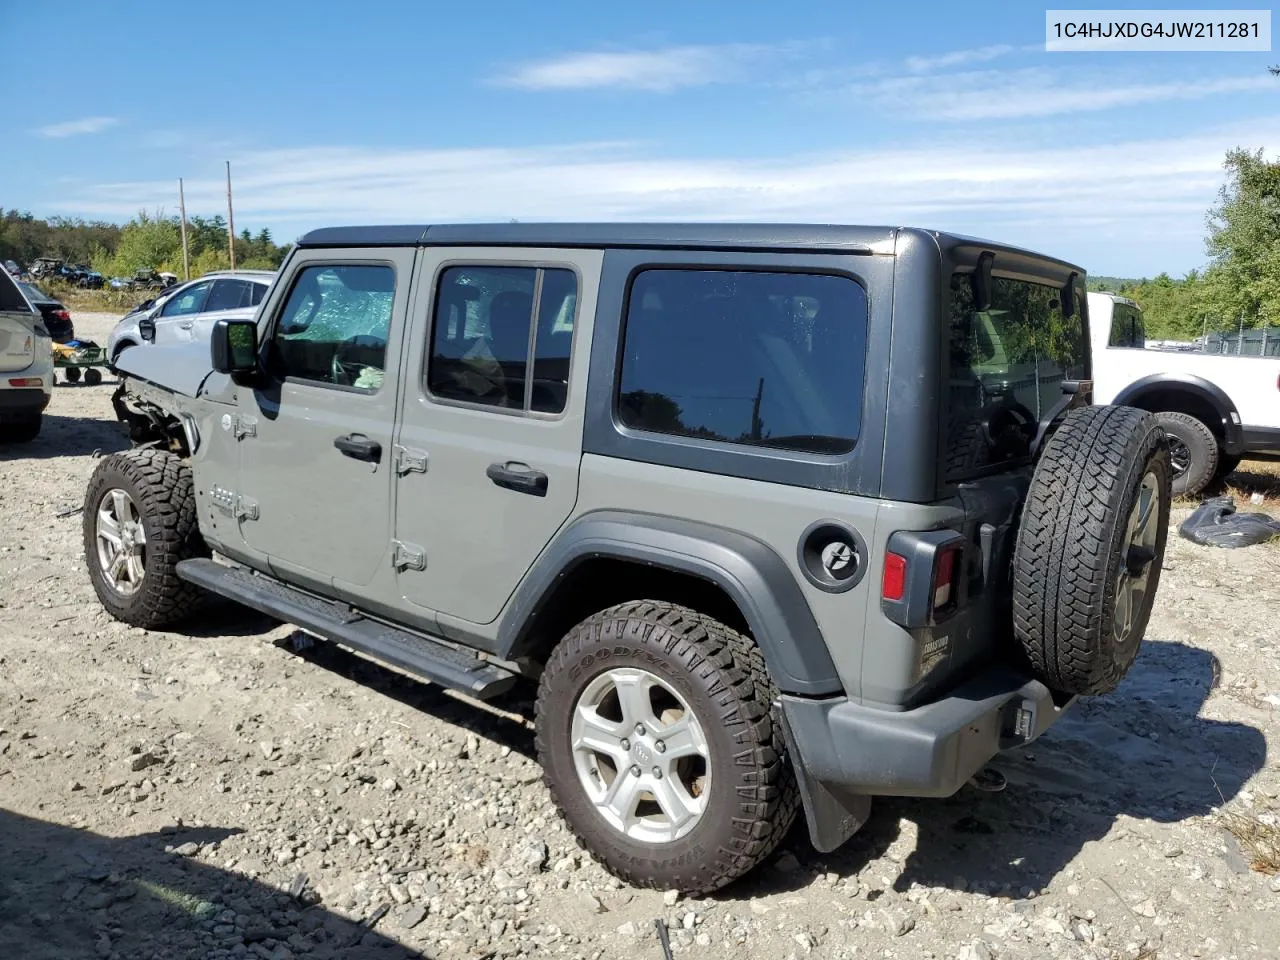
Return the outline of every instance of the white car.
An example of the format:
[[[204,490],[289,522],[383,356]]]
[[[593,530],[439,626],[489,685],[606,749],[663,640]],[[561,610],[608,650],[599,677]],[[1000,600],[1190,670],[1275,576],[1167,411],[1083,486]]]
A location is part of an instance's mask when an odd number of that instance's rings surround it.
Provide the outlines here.
[[[51,399],[53,382],[52,338],[44,326],[40,314],[6,270],[0,270],[0,443],[29,442],[39,434],[43,412]]]
[[[1175,495],[1195,496],[1213,481],[1233,471],[1242,458],[1280,459],[1280,356],[1234,356],[1182,350],[1153,349],[1145,339],[1141,310],[1133,300],[1111,293],[1088,293],[1088,305],[1095,403],[1135,406],[1155,413],[1170,439]]]
[[[275,275],[272,271],[238,270],[216,272],[168,289],[145,309],[129,313],[113,329],[107,340],[106,349],[109,361],[113,366],[122,351],[149,341],[168,342],[208,339],[215,322],[220,319],[251,319]]]

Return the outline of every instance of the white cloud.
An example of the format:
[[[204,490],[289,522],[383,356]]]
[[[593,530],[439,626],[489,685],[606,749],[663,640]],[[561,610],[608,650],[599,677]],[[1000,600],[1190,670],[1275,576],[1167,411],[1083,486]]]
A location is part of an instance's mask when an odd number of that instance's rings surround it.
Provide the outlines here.
[[[232,156],[237,223],[270,225],[280,239],[311,226],[357,222],[552,220],[733,220],[913,224],[989,236],[1072,258],[1096,272],[1139,269],[1098,255],[1110,243],[1118,257],[1147,258],[1155,270],[1188,268],[1202,261],[1203,218],[1222,180],[1221,160],[1230,147],[1278,142],[1280,114],[1224,130],[1174,137],[1096,145],[987,143],[966,135],[915,147],[853,149],[825,154],[715,160],[653,157],[638,143],[586,143],[535,149],[388,150],[358,147],[314,147]],[[103,183],[48,205],[68,212],[124,219],[141,209],[175,208],[174,184],[166,182]],[[226,204],[221,169],[207,179],[186,179],[186,201],[190,212],[216,212]]]
[[[682,88],[743,79],[749,63],[780,48],[745,44],[728,44],[715,46],[683,46],[634,51],[575,52],[558,57],[519,65],[494,81],[500,85],[536,90],[555,90],[619,88],[664,92]]]
[[[96,116],[47,125],[39,128],[35,131],[39,136],[50,138],[61,138],[99,133],[118,123],[119,119],[114,117]]]
[[[965,50],[960,50],[933,56],[911,56],[905,62],[906,69],[914,73],[920,73],[972,63],[985,62],[1014,52],[1016,47],[1004,44]]]
[[[886,111],[922,119],[966,121],[1049,116],[1163,102],[1190,101],[1226,94],[1277,89],[1275,79],[1265,74],[1162,82],[1120,82],[1103,78],[1075,79],[1042,68],[1010,71],[974,71],[925,77],[898,77],[847,87],[847,94],[870,98]]]

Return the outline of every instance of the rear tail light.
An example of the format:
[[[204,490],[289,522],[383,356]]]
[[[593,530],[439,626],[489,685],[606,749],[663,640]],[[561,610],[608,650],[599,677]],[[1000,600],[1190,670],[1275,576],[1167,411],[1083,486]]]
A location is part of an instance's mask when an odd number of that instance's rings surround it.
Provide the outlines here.
[[[885,557],[882,581],[882,599],[894,601],[901,601],[905,594],[907,563],[906,557],[890,552]]]
[[[36,377],[28,377],[24,378],[10,378],[8,382],[10,387],[20,388],[25,387],[40,387],[43,383],[42,378]]]
[[[951,617],[967,600],[965,593],[965,555],[967,540],[956,530],[942,529],[927,531],[897,531],[890,536],[884,555],[881,594],[881,609],[891,621],[909,629],[929,627]]]
[[[936,557],[932,585],[932,608],[935,613],[949,607],[955,597],[955,583],[959,564],[960,548],[956,546],[939,549]]]
[[[54,311],[54,316],[61,320],[69,322],[71,318],[69,312],[64,309]]]

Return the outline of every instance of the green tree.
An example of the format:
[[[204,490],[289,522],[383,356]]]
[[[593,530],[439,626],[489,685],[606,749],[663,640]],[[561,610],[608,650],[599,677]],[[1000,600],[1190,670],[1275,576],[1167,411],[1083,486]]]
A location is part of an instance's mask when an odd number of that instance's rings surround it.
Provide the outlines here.
[[[1243,319],[1245,327],[1280,323],[1280,162],[1267,162],[1261,149],[1254,152],[1237,149],[1228,153],[1224,164],[1228,182],[1220,189],[1217,205],[1209,212],[1206,248],[1212,262],[1206,273],[1206,304],[1225,324],[1234,324]]]

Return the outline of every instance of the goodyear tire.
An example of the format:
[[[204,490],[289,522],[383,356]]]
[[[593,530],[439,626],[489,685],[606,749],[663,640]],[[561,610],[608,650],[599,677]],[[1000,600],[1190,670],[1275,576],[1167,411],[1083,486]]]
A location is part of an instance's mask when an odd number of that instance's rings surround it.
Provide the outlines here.
[[[85,557],[93,587],[104,608],[117,620],[148,629],[160,629],[177,623],[205,606],[210,595],[176,576],[177,562],[209,553],[199,533],[192,475],[186,463],[168,451],[139,448],[101,459],[88,484],[82,517]]]
[[[1172,496],[1177,497],[1196,497],[1214,480],[1219,466],[1220,450],[1217,439],[1209,428],[1200,420],[1187,414],[1175,412],[1159,412],[1155,417],[1168,436],[1172,472],[1171,477]]]
[[[727,626],[690,609],[664,602],[638,601],[618,605],[591,616],[570,631],[555,649],[541,678],[536,711],[537,747],[547,786],[574,835],[609,871],[631,884],[700,894],[714,891],[747,872],[774,850],[796,817],[799,793],[783,752],[781,727],[770,709],[776,693],[755,643]]]
[[[1148,622],[1159,581],[1167,535],[1171,494],[1169,453],[1158,420],[1145,411],[1119,406],[1094,406],[1071,412],[1047,443],[1034,472],[1023,511],[1013,559],[1015,633],[1036,675],[1052,689],[1082,695],[1104,694],[1117,686],[1135,659]]]

